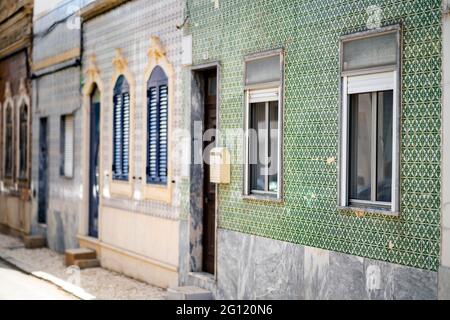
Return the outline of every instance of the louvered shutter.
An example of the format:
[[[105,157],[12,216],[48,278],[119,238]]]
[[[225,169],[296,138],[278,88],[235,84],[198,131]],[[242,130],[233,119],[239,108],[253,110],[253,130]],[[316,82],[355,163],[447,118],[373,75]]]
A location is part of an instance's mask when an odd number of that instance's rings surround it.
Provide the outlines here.
[[[148,101],[148,115],[147,160],[147,183],[158,183],[162,184],[167,182],[168,162],[168,89],[167,78],[164,72],[160,68],[156,68],[149,82],[147,95]]]
[[[114,102],[114,125],[113,129],[114,131],[113,162],[113,171],[114,179],[121,179],[122,171],[122,126],[123,128],[122,121],[122,95],[115,95]]]
[[[129,93],[123,93],[123,120],[122,143],[122,161],[121,159],[122,167],[122,176],[124,180],[128,180],[129,166],[129,161],[130,139],[130,98]]]
[[[72,178],[73,176],[74,142],[74,119],[72,115],[68,115],[64,117],[64,176],[67,177]]]
[[[161,182],[166,182],[167,180],[168,145],[167,143],[168,135],[168,85],[161,85],[159,88],[159,143],[158,166],[158,174]]]
[[[148,91],[148,158],[147,173],[149,182],[156,182],[158,175],[158,163],[157,159],[158,155],[158,99],[158,93],[156,87],[151,87]]]

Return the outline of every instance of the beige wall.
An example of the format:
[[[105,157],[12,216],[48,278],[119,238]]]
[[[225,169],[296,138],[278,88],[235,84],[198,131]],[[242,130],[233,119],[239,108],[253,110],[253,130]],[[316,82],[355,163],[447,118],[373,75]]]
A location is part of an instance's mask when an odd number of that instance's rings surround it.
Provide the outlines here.
[[[30,229],[31,203],[27,201],[20,200],[20,197],[14,197],[1,194],[0,197],[0,223],[5,230],[11,232],[15,234],[30,234]]]

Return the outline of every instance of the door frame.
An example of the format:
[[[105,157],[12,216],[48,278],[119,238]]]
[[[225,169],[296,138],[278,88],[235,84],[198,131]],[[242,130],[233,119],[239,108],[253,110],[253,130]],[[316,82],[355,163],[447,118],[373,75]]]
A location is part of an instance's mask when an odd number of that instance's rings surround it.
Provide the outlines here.
[[[191,99],[190,103],[191,107],[191,126],[190,130],[192,143],[191,148],[194,151],[194,140],[195,138],[192,117],[192,112],[194,108],[193,93],[197,94],[202,93],[201,89],[197,86],[195,80],[196,76],[210,70],[216,69],[217,82],[216,115],[217,122],[216,147],[220,147],[220,130],[221,126],[220,115],[220,101],[221,92],[220,88],[221,78],[221,67],[219,61],[192,66],[190,69],[191,77]],[[203,235],[203,231],[199,234],[195,229],[195,225],[201,220],[203,230],[203,209],[194,204],[199,200],[203,202],[203,192],[204,172],[202,163],[201,178],[197,180],[202,181],[202,196],[193,196],[192,191],[190,198],[190,210],[188,222],[188,239],[194,247],[197,243],[203,243],[201,238]],[[214,231],[215,235],[214,254],[214,274],[211,274],[217,282],[218,266],[218,230],[219,198],[220,186],[216,184],[215,217],[215,226]],[[203,258],[203,249],[192,248],[189,254],[189,273],[193,274],[204,273],[202,264]],[[192,188],[193,169],[196,165],[193,159],[194,153],[191,151],[191,164],[190,179]],[[200,108],[202,123],[204,123],[204,101],[202,98],[200,107],[196,104],[196,108]],[[202,124],[202,136],[204,132],[204,128]],[[203,142],[202,145],[202,158],[203,156]],[[196,213],[194,208],[199,208]]]
[[[89,154],[87,166],[89,176],[88,179],[88,186],[87,190],[88,202],[88,236],[92,238],[99,239],[99,223],[98,225],[100,206],[100,197],[101,193],[100,184],[100,177],[101,173],[100,168],[101,157],[100,156],[101,146],[100,141],[101,131],[100,121],[102,114],[102,110],[101,99],[102,95],[98,87],[94,85],[92,92],[90,96],[89,117],[89,137],[88,141],[89,143],[88,150]],[[98,162],[100,163],[97,163],[99,175],[97,183],[99,188],[98,196],[97,211],[97,227],[95,231],[94,231],[92,224],[91,200],[92,176],[93,173],[92,158],[90,155],[92,150],[92,127],[93,123],[92,118],[93,112],[92,108],[95,104],[92,101],[94,90],[98,90],[100,97],[99,105],[98,122],[98,136],[95,138],[98,139],[98,149],[99,147]],[[92,234],[96,233],[96,235]]]
[[[104,87],[95,64],[95,58],[91,58],[91,64],[87,72],[88,78],[82,92],[83,98],[83,103],[82,107],[83,113],[83,131],[82,166],[82,172],[83,176],[82,181],[83,188],[82,193],[83,200],[82,201],[81,211],[79,226],[79,236],[86,240],[86,238],[97,241],[102,239],[102,218],[103,196],[104,177],[103,166],[103,136],[104,116],[103,116],[106,104],[105,103],[105,94]],[[99,156],[100,159],[99,168],[100,175],[99,180],[99,198],[98,221],[98,237],[96,238],[89,237],[89,208],[90,160],[90,126],[91,100],[91,96],[96,87],[100,94],[100,116],[99,127],[100,125],[99,140],[100,145]]]

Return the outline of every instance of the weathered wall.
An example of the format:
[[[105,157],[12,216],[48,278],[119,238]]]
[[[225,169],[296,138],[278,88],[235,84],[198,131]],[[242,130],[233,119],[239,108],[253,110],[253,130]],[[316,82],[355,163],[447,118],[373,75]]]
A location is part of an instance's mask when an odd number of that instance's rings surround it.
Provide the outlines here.
[[[4,106],[7,99],[12,99],[13,110],[17,110],[18,106],[22,98],[29,99],[31,90],[30,69],[32,42],[32,19],[33,1],[29,0],[13,1],[5,0],[0,2],[0,119],[3,119]],[[0,180],[1,185],[0,196],[0,229],[18,234],[27,234],[30,230],[30,217],[31,207],[30,203],[29,174],[26,180],[19,181],[16,173],[12,174],[14,178],[6,180],[3,172],[4,156],[3,121],[0,121]],[[15,134],[13,152],[15,153],[14,160],[13,173],[17,165],[17,136]],[[6,83],[10,87],[10,97],[6,97]],[[31,162],[28,157],[29,167]]]
[[[314,247],[435,271],[439,268],[440,245],[440,210],[441,46],[441,0],[379,1],[293,1],[259,0],[243,2],[236,0],[219,1],[217,9],[210,0],[193,1],[189,0],[189,29],[185,32],[193,34],[194,50],[194,65],[218,60],[222,67],[220,90],[220,125],[223,130],[241,128],[243,121],[244,93],[244,56],[255,53],[281,47],[285,48],[284,149],[284,195],[282,204],[250,201],[242,199],[243,174],[241,164],[232,165],[232,181],[230,186],[220,186],[219,213],[219,228]],[[343,35],[367,29],[367,7],[374,4],[379,5],[383,12],[382,26],[402,23],[403,48],[402,53],[401,187],[401,213],[399,217],[389,217],[367,213],[361,218],[337,208],[337,191],[338,171],[336,163],[329,165],[326,160],[332,158],[338,159],[338,113],[340,105],[339,38]],[[222,138],[222,144],[230,148],[234,159],[242,159],[242,146]],[[218,248],[225,239],[219,237]],[[391,251],[388,245],[391,240],[394,246]]]
[[[81,213],[82,188],[81,157],[82,134],[81,91],[81,81],[80,52],[81,30],[76,16],[71,16],[72,7],[78,7],[82,1],[75,0],[67,2],[49,13],[38,18],[34,23],[35,41],[33,53],[34,66],[33,71],[36,77],[33,82],[34,121],[33,130],[33,187],[36,193],[33,203],[33,215],[32,220],[33,232],[46,234],[49,247],[60,252],[79,246],[77,240],[79,217]],[[43,228],[38,225],[39,173],[39,132],[40,120],[43,116],[47,118],[49,163],[48,164],[48,194],[47,225]],[[74,174],[72,179],[60,175],[61,151],[61,116],[74,113]]]

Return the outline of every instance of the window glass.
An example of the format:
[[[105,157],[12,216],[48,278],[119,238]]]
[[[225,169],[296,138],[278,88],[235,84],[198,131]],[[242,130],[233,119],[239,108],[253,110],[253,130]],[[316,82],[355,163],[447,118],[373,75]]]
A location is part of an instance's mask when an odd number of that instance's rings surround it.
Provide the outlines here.
[[[271,102],[251,103],[250,136],[250,148],[249,152],[250,164],[250,187],[252,191],[278,192],[278,158],[279,154],[278,119],[278,101]]]
[[[396,65],[398,57],[398,50],[397,35],[396,31],[391,33],[348,41],[343,42],[343,48],[344,52],[343,57],[343,71],[350,71],[354,70],[392,65]]]
[[[280,55],[277,55],[269,57],[248,61],[246,64],[246,85],[251,85],[271,82],[280,81],[281,79]]]
[[[350,150],[349,169],[350,175],[349,179],[350,195],[350,200],[360,200],[374,202],[385,202],[387,203],[392,201],[392,172],[393,150],[393,90],[387,91],[370,93],[356,94],[350,96]]]
[[[267,126],[266,119],[266,103],[255,103],[251,104],[250,143],[250,152],[251,190],[265,191],[265,183],[266,143]]]
[[[378,103],[378,113],[377,118],[378,126],[377,133],[378,131],[377,144],[377,201],[386,202],[391,202],[392,190],[392,171],[393,129],[393,91],[386,91],[384,92],[379,92],[377,101]]]
[[[269,191],[274,192],[278,192],[278,168],[279,150],[278,146],[279,142],[278,131],[279,127],[278,118],[278,101],[274,101],[269,103],[269,120],[270,130],[269,134],[270,138],[269,151]]]
[[[361,200],[371,201],[371,167],[372,115],[372,96],[369,92],[364,94],[359,94],[351,95],[350,100],[350,161],[349,165],[350,179],[350,199]]]

